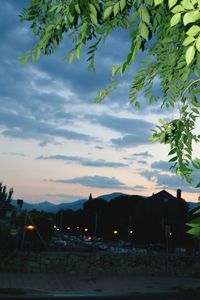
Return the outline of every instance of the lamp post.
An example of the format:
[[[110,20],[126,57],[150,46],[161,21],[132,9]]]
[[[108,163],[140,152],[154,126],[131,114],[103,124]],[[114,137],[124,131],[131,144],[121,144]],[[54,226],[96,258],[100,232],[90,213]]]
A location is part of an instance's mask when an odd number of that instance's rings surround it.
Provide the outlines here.
[[[119,233],[117,229],[115,229],[114,231],[113,229],[114,239],[115,243],[117,240],[118,233]]]
[[[97,220],[97,213],[95,216],[95,224],[94,237],[96,241],[97,233],[97,222],[98,218]]]
[[[62,234],[62,228],[63,224],[62,226],[63,220],[63,211],[61,211],[60,216],[60,230]]]
[[[133,234],[132,223],[132,216],[130,216],[129,219],[129,242],[131,246],[131,242],[132,238],[131,240]]]
[[[87,232],[88,234],[88,228],[84,228],[84,232],[83,234],[84,236]]]
[[[169,256],[168,258],[169,254],[169,235],[170,237],[172,233],[170,231],[170,225],[165,225],[165,230],[166,246],[166,259],[167,257],[166,262],[166,268],[168,272],[169,260]]]

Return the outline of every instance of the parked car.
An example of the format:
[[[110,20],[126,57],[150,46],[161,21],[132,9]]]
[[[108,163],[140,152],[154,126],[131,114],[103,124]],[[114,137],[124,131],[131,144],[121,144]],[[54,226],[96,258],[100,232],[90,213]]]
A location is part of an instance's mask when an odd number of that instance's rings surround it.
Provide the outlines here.
[[[129,251],[129,250],[123,247],[117,246],[111,246],[110,249],[111,253],[128,253]]]
[[[49,243],[49,247],[52,249],[56,249],[55,250],[61,249],[59,250],[66,248],[67,244],[68,243],[64,240],[58,239],[54,239]]]
[[[101,242],[97,242],[93,245],[95,249],[103,250],[107,250],[108,248],[108,247],[105,243]]]

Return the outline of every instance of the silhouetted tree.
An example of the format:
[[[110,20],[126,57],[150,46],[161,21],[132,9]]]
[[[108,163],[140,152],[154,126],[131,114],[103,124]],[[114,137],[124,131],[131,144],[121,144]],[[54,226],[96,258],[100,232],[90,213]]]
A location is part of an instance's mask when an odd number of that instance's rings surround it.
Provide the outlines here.
[[[7,201],[9,204],[11,201],[14,190],[11,187],[7,193],[7,186],[2,184],[4,183],[2,182],[0,182],[0,200],[3,201]]]

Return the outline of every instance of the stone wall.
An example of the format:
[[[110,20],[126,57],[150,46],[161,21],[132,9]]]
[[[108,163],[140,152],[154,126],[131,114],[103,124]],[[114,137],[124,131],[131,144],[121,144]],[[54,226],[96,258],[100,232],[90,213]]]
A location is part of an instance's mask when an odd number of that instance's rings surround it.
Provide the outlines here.
[[[129,274],[134,275],[165,276],[163,275],[180,276],[193,276],[200,277],[200,257],[177,256],[169,255],[168,258],[164,255],[156,256],[145,255],[125,254],[97,253],[78,253],[56,252],[16,252],[10,253],[0,252],[0,271],[13,272],[50,273],[48,272],[59,273],[63,273],[85,275],[100,275],[104,274],[121,275]]]

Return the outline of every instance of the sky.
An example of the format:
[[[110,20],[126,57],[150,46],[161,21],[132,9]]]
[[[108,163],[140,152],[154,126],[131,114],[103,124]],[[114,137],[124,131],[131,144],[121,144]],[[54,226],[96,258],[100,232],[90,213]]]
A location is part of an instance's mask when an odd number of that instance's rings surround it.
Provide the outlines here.
[[[122,62],[128,51],[129,41],[129,32],[116,30],[105,44],[101,45],[96,57],[96,72],[87,72],[86,49],[82,55],[82,59],[71,64],[64,60],[65,53],[70,50],[70,43],[67,37],[57,52],[51,56],[41,56],[40,60],[33,64],[29,62],[25,65],[21,65],[17,57],[21,56],[34,45],[35,39],[27,23],[20,23],[18,15],[28,2],[24,0],[7,0],[1,8],[0,15],[0,131],[0,180],[9,187],[15,188],[13,198],[33,202],[49,201],[53,203],[70,202],[83,198],[87,198],[91,192],[93,197],[114,192],[119,192],[149,196],[164,189],[176,196],[176,188],[182,188],[182,197],[188,201],[197,201],[199,195],[192,186],[184,183],[169,168],[167,153],[169,152],[169,147],[148,141],[151,132],[159,118],[168,119],[175,116],[177,112],[160,110],[160,105],[151,106],[145,105],[148,101],[141,93],[138,97],[144,106],[139,110],[129,103],[128,95],[130,83],[140,63],[138,59],[125,76],[119,79],[119,87],[103,102],[98,104],[94,101],[98,90],[107,86],[111,75],[111,67]],[[159,80],[155,79],[154,88],[159,90]],[[194,145],[194,155],[199,153],[199,146]]]

